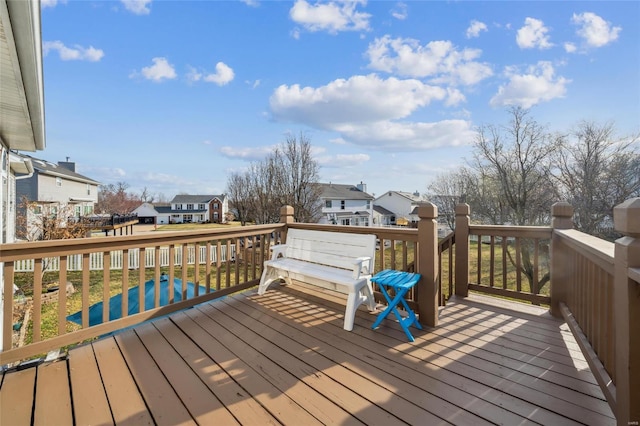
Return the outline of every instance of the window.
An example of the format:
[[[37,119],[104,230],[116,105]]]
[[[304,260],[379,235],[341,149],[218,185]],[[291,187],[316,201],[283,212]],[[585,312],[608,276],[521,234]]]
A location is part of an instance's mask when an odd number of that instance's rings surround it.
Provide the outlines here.
[[[217,210],[218,208],[219,210],[219,205],[218,203],[214,203],[213,208]]]
[[[75,208],[75,216],[77,217],[81,216],[82,210],[82,206],[80,205],[76,205]]]
[[[182,204],[176,204],[175,207],[176,210],[182,210]]]
[[[199,210],[204,210],[206,209],[205,204],[199,204],[198,207]]]
[[[219,218],[219,214],[218,212],[214,212],[213,216],[214,220],[218,220]]]
[[[341,210],[344,210],[345,208],[345,200],[341,200]]]
[[[56,186],[61,187],[62,185],[62,179],[60,177],[56,177]]]
[[[344,218],[346,219],[341,219],[341,224],[345,226],[349,226],[350,224],[350,219],[348,218]]]
[[[91,205],[85,205],[84,208],[84,213],[85,215],[89,215],[93,213],[93,206]]]
[[[330,200],[326,200],[325,203],[325,207],[327,208],[331,208],[332,206],[332,201]]]
[[[187,210],[193,210],[194,208],[194,204],[187,204],[186,207]]]
[[[370,209],[371,205],[371,201],[369,200],[367,200],[366,204],[366,208],[369,209]]]
[[[185,214],[183,218],[183,222],[186,223],[191,223],[193,220],[193,215],[189,214]]]
[[[87,191],[87,195],[91,195],[91,188],[90,184],[87,184],[86,187]]]
[[[35,205],[33,208],[33,213],[36,214],[42,214],[42,206],[40,205]]]

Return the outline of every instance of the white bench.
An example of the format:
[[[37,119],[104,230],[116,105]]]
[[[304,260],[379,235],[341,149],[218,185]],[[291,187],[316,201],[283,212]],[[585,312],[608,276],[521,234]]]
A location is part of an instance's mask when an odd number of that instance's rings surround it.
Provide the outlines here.
[[[376,310],[370,280],[372,275],[375,256],[376,235],[353,234],[337,232],[289,229],[286,238],[286,244],[272,246],[273,253],[271,259],[264,262],[264,268],[258,290],[259,295],[264,294],[271,282],[283,279],[290,285],[292,279],[348,294],[343,329],[352,331],[356,312],[360,304],[366,303],[370,311]]]

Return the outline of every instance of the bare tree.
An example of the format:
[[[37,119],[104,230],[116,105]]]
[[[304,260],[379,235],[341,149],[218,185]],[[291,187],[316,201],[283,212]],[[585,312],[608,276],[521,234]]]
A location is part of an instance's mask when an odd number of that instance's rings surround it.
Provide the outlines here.
[[[601,124],[590,121],[581,121],[572,133],[572,138],[564,141],[562,150],[558,152],[555,158],[556,177],[559,183],[558,192],[561,198],[573,205],[575,213],[574,220],[576,228],[586,233],[601,236],[607,236],[612,222],[613,207],[631,197],[640,193],[640,154],[633,149],[633,145],[639,137],[619,139],[614,137],[615,129],[612,122]]]
[[[155,196],[150,192],[146,186],[145,186],[139,198],[141,202],[146,203],[153,203],[155,198]]]
[[[428,199],[438,207],[438,218],[444,218],[450,229],[455,229],[455,206],[460,203],[466,202],[467,197],[470,193],[471,177],[469,171],[464,168],[460,170],[446,173],[439,175],[428,187],[429,194]]]
[[[140,205],[140,197],[127,191],[130,185],[125,182],[119,182],[115,184],[102,185],[99,187],[98,198],[98,202],[96,205],[96,212],[108,214],[128,214]]]
[[[320,200],[320,189],[317,184],[319,166],[312,156],[310,140],[301,134],[299,138],[289,136],[284,144],[278,147],[261,162],[252,163],[245,173],[232,173],[229,177],[227,183],[227,191],[230,198],[230,203],[236,210],[239,216],[243,215],[245,222],[250,218],[259,224],[268,223],[274,223],[279,221],[279,209],[284,205],[290,205],[294,207],[295,220],[301,222],[313,222],[318,220],[321,211]],[[243,218],[239,217],[242,222]]]
[[[242,226],[245,226],[251,217],[252,197],[248,173],[233,172],[228,178],[227,189],[227,194],[230,206],[235,212],[236,219],[240,221]]]
[[[559,150],[561,138],[550,134],[545,128],[529,117],[529,111],[518,107],[514,107],[509,110],[511,120],[508,126],[498,127],[490,125],[479,128],[475,146],[475,168],[484,179],[493,180],[505,204],[504,221],[509,221],[516,225],[533,225],[547,222],[551,206],[554,200],[554,186],[551,178],[550,167],[552,156]]]
[[[321,188],[317,185],[319,178],[319,166],[312,156],[312,147],[309,139],[301,132],[298,138],[292,135],[288,136],[285,144],[276,150],[275,157],[275,164],[281,175],[281,187],[279,192],[283,195],[282,204],[294,206],[294,219],[298,222],[317,222],[321,215],[322,207],[320,202]]]

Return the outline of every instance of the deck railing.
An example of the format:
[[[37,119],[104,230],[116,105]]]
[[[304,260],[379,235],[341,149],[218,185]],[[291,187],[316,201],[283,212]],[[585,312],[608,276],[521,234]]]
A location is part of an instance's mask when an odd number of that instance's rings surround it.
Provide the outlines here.
[[[625,236],[612,244],[571,229],[572,208],[565,203],[553,205],[551,227],[488,226],[471,224],[469,205],[456,206],[456,230],[440,242],[437,237],[437,208],[430,204],[419,208],[418,228],[347,227],[332,225],[294,223],[292,207],[282,207],[280,224],[252,226],[220,230],[155,233],[151,235],[9,244],[0,246],[0,261],[4,272],[3,343],[0,364],[8,363],[78,342],[256,285],[271,244],[285,240],[288,227],[352,233],[374,233],[379,240],[374,273],[383,269],[397,269],[418,272],[423,278],[409,295],[409,302],[418,311],[421,322],[429,327],[438,325],[438,304],[443,304],[452,293],[465,298],[470,290],[541,304],[549,304],[554,315],[564,317],[576,335],[607,398],[622,425],[640,417],[640,281],[640,197],[624,203],[614,209],[615,230]],[[159,306],[159,289],[156,283],[154,307],[129,315],[123,302],[122,318],[109,321],[108,303],[116,280],[125,301],[130,287],[152,278],[157,283],[165,272],[171,281],[175,277],[204,286],[204,294],[195,293],[194,298]],[[33,294],[33,317],[30,330],[32,344],[14,349],[12,342],[13,285],[21,275],[31,275]],[[55,313],[55,335],[51,337],[42,334],[43,309],[42,296],[46,280],[54,275],[62,288],[71,279],[80,288],[80,296],[69,296],[61,290]],[[69,299],[80,300],[83,327],[70,329],[66,319]],[[89,327],[88,306],[96,301],[103,302],[103,324]],[[25,260],[32,262],[33,273],[18,272],[18,265]],[[102,270],[91,272],[91,256],[101,259]],[[47,271],[48,263],[53,257],[59,264],[57,272]],[[76,256],[81,257],[82,271],[74,272],[72,265]],[[161,262],[163,249],[175,261]]]
[[[256,285],[260,277],[264,260],[268,254],[268,247],[275,241],[280,241],[280,234],[284,229],[284,224],[275,224],[204,231],[166,232],[147,235],[76,239],[7,244],[0,246],[0,260],[2,264],[4,280],[3,297],[3,351],[0,355],[0,366],[88,339],[162,315]],[[27,325],[30,344],[19,347],[13,343],[13,312],[16,305],[13,294],[15,282],[31,290],[31,321]],[[100,324],[90,326],[89,306],[102,301],[102,320]],[[110,320],[110,305],[115,294],[121,294],[121,318]],[[51,280],[58,289],[57,301],[45,306],[43,296]],[[128,299],[130,289],[138,292],[139,312],[129,314]],[[154,279],[154,301],[151,310],[145,304],[146,282]],[[76,310],[81,312],[81,326],[72,325],[66,318]],[[173,284],[175,279],[181,279],[180,297],[174,297]],[[32,265],[31,272],[20,272],[19,265],[26,261]],[[160,304],[161,292],[166,292],[169,304],[164,306]],[[70,281],[77,291],[72,295],[65,291]],[[161,278],[166,274],[168,286],[162,290]],[[79,255],[81,266],[78,272],[75,263]],[[92,266],[93,261],[102,267],[98,270]],[[160,260],[163,253],[168,253],[168,259]],[[192,293],[188,291],[189,282],[193,287]],[[196,262],[196,251],[202,254]]]

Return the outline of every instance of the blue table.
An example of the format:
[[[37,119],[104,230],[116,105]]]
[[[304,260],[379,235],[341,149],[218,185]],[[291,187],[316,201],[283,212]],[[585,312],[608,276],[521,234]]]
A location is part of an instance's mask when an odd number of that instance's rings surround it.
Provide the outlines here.
[[[404,331],[408,337],[410,342],[414,342],[414,338],[408,328],[412,325],[421,330],[422,328],[414,312],[408,305],[404,297],[409,290],[420,280],[421,274],[397,271],[388,269],[378,273],[371,278],[371,281],[377,284],[388,303],[387,307],[377,318],[371,329],[376,329],[385,318],[392,312],[394,313]],[[407,317],[403,317],[397,309],[400,303],[401,303],[407,313]],[[395,291],[395,296],[392,300],[387,288],[391,288]]]

